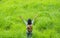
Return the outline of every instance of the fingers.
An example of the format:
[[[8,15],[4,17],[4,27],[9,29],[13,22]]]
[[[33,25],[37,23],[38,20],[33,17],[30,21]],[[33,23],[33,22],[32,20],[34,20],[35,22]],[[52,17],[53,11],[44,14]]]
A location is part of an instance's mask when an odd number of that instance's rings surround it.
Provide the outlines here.
[[[22,18],[24,17],[20,16],[21,19],[24,19]]]
[[[38,16],[38,14],[36,14],[35,17],[36,19]]]
[[[20,17],[21,19],[21,16]]]

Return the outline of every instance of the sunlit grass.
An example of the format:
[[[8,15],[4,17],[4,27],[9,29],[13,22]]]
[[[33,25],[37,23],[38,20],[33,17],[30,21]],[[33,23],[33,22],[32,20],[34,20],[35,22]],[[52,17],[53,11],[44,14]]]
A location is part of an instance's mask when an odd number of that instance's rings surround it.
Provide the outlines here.
[[[0,38],[26,38],[26,26],[20,18],[19,16],[23,16],[26,21],[28,18],[29,18],[33,19],[36,14],[38,14],[38,16],[35,20],[35,22],[33,26],[33,33],[32,37],[35,38],[60,38],[60,0],[0,0]]]

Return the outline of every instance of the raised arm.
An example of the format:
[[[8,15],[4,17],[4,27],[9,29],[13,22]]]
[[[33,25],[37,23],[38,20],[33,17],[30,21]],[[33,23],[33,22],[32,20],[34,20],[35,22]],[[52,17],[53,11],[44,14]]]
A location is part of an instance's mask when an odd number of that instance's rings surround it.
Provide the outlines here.
[[[21,15],[20,17],[26,25],[27,25],[26,19],[25,21]]]
[[[39,15],[35,15],[35,16],[32,21],[32,25],[33,24],[35,20],[38,16]]]

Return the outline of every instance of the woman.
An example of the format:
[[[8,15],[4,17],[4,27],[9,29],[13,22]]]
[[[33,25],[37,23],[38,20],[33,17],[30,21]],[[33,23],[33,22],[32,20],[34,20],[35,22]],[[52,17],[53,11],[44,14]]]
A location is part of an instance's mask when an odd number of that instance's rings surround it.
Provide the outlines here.
[[[27,38],[32,37],[32,26],[34,22],[34,19],[38,16],[35,16],[33,20],[29,19],[26,21],[23,19],[24,18],[20,16],[20,17],[26,25],[27,29],[27,37],[29,37]]]

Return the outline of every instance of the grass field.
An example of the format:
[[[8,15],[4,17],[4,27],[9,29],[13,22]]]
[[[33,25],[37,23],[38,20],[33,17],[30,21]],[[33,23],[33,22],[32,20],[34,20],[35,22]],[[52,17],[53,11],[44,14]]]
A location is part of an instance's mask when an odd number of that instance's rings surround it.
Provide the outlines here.
[[[26,38],[26,27],[22,20],[21,20],[19,16],[23,16],[26,21],[29,17],[30,18],[33,19],[36,14],[38,14],[38,16],[35,20],[35,23],[33,25],[33,33],[32,38],[60,38],[60,0],[0,0],[0,38]]]

